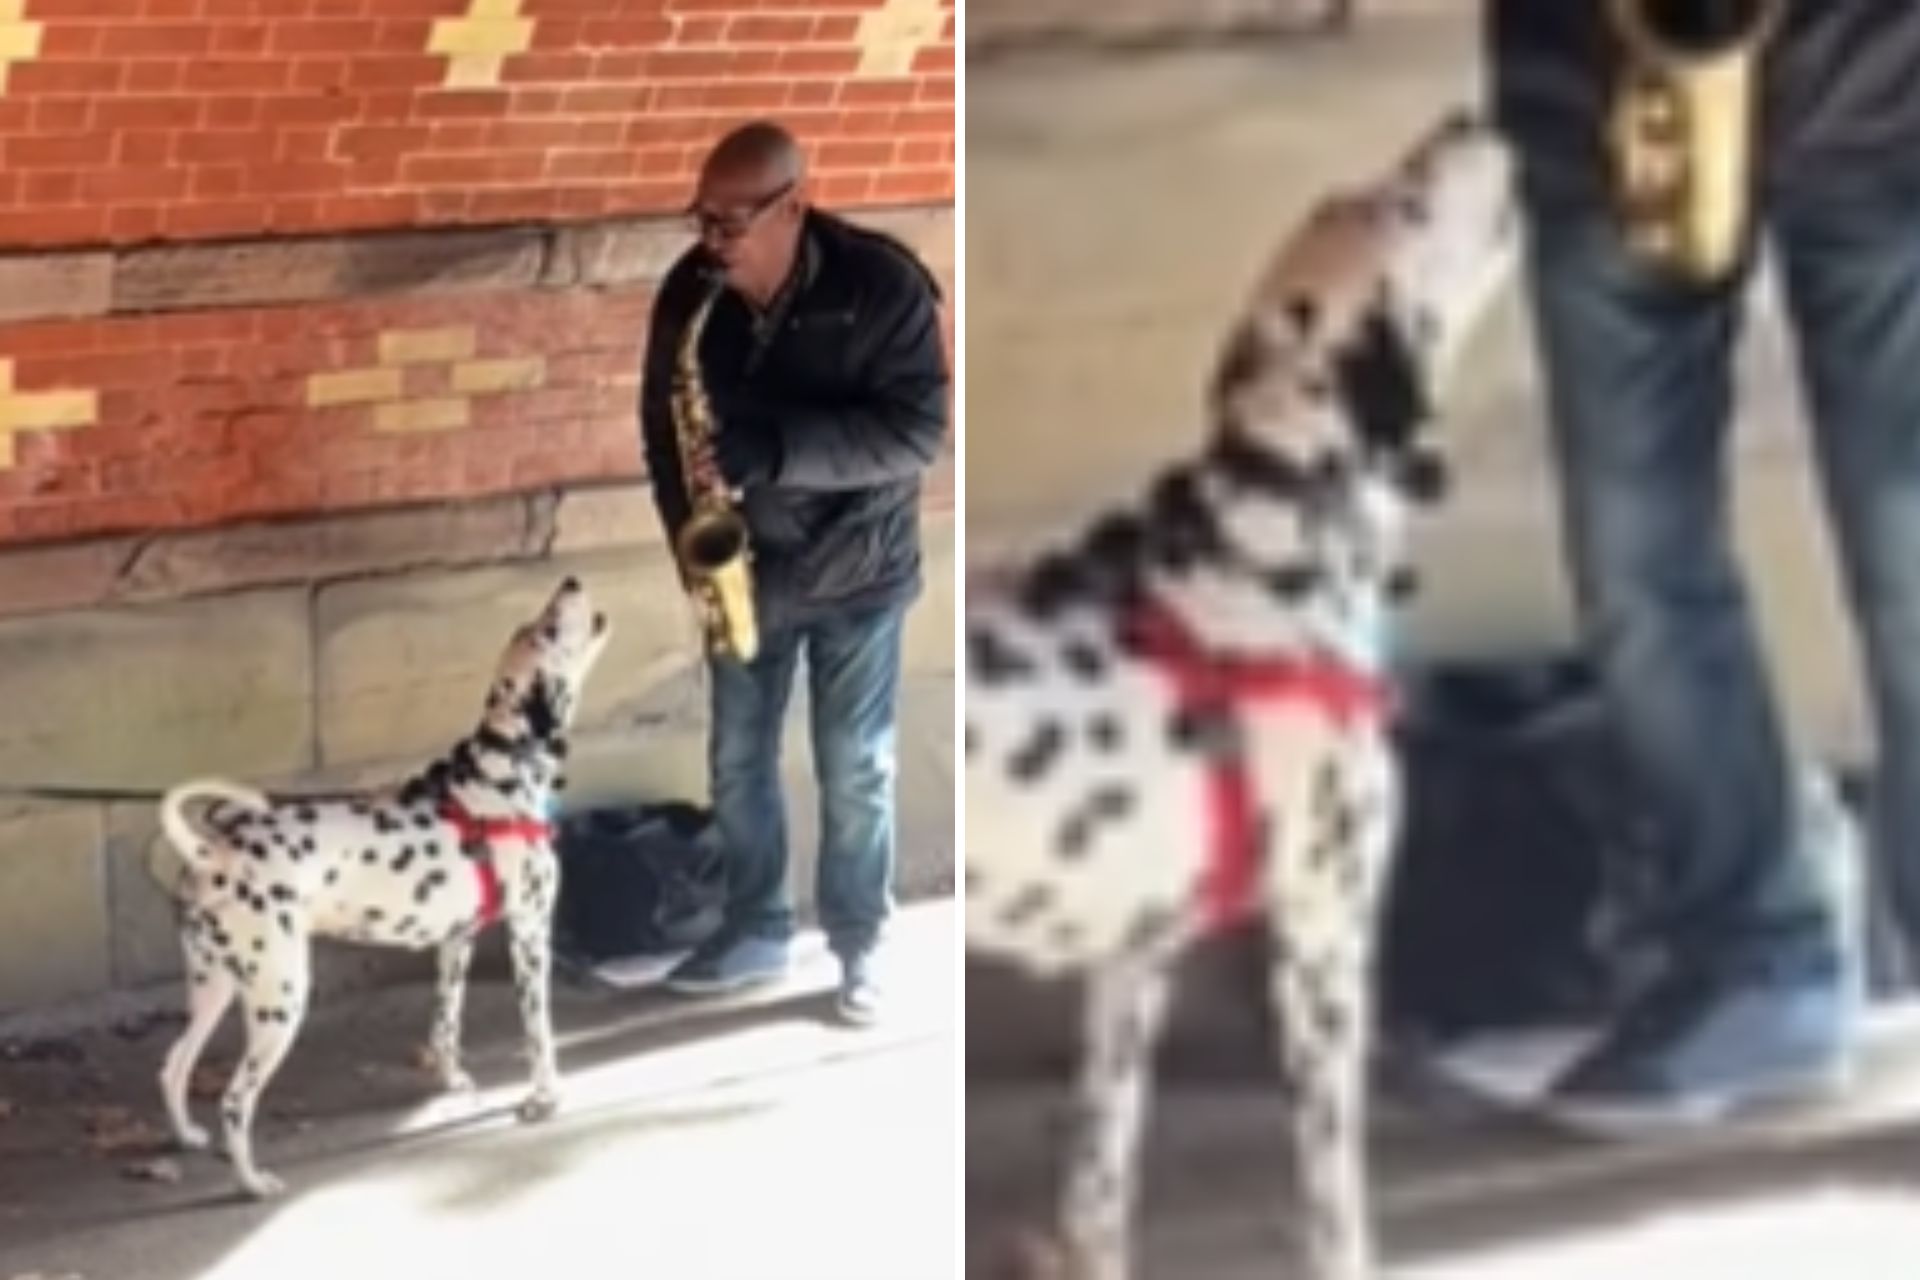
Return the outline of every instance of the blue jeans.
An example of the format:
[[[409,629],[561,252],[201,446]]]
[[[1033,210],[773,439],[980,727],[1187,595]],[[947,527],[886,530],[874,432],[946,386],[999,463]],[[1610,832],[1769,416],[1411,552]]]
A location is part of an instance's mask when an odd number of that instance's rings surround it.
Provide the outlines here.
[[[1734,403],[1730,355],[1739,329],[1744,279],[1705,292],[1676,286],[1629,258],[1606,214],[1558,206],[1534,209],[1529,286],[1552,423],[1565,541],[1578,611],[1647,794],[1687,855],[1670,873],[1655,927],[1679,958],[1710,966],[1831,964],[1830,895],[1822,895],[1810,850],[1798,847],[1789,751],[1759,647],[1729,529],[1726,441]],[[1920,928],[1920,225],[1913,191],[1823,202],[1820,189],[1785,195],[1768,216],[1813,426],[1813,450],[1874,709],[1880,760],[1872,838],[1908,939]]]
[[[762,634],[760,652],[750,665],[719,658],[712,663],[713,687],[709,758],[716,819],[728,860],[727,933],[785,939],[794,931],[788,880],[788,841],[780,772],[782,728],[797,665],[804,648],[808,665],[812,744],[821,798],[821,839],[815,888],[820,922],[834,951],[845,957],[873,946],[891,912],[895,851],[896,711],[904,606],[894,605]]]

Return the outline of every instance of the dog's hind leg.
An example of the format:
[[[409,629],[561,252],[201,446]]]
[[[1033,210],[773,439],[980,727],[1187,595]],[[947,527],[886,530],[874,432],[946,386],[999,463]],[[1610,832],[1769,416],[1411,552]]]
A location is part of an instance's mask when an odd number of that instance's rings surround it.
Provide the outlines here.
[[[242,1186],[256,1198],[270,1198],[284,1189],[280,1179],[258,1168],[253,1159],[250,1135],[256,1103],[290,1048],[306,1012],[310,981],[307,937],[300,936],[269,951],[273,965],[263,965],[241,992],[247,1038],[246,1051],[223,1098],[221,1111],[229,1156]]]
[[[461,1065],[461,1030],[463,1003],[467,973],[473,949],[473,938],[462,933],[441,943],[437,952],[436,1005],[431,1035],[430,1050],[441,1087],[450,1091],[464,1091],[473,1089],[474,1082]]]
[[[229,1006],[238,987],[231,973],[198,949],[190,935],[183,935],[190,1016],[187,1026],[171,1047],[159,1076],[168,1118],[177,1142],[184,1148],[198,1150],[208,1145],[208,1132],[191,1120],[189,1097],[191,1076],[206,1043]]]
[[[529,875],[525,895],[510,908],[509,919],[514,977],[532,1075],[532,1090],[517,1110],[522,1121],[538,1121],[550,1117],[558,1107],[558,1074],[550,1011],[550,918],[556,887],[552,874],[537,869]]]

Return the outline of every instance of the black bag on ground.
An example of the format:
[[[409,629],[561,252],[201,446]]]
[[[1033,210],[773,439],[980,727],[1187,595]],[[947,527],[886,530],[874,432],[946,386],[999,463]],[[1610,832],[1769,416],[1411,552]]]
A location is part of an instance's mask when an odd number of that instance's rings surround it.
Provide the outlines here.
[[[725,871],[716,829],[710,811],[682,801],[591,810],[563,820],[556,835],[562,879],[555,918],[555,947],[572,960],[587,963],[684,951],[704,940],[719,924],[724,903]]]
[[[1380,983],[1383,1015],[1395,1029],[1440,1036],[1590,1017],[1607,1008],[1631,958],[1625,908],[1634,895],[1624,876],[1658,873],[1661,841],[1637,803],[1591,667],[1578,656],[1543,655],[1515,660],[1438,664],[1408,673],[1395,744],[1404,769],[1405,824],[1382,920]]]

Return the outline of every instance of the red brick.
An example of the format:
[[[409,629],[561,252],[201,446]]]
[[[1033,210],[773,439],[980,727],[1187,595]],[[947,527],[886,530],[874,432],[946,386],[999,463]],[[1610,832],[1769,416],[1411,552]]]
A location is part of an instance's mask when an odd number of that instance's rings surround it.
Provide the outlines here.
[[[111,211],[109,226],[112,240],[121,244],[139,243],[151,239],[159,233],[162,224],[161,210],[158,206],[138,205],[123,205]]]
[[[786,74],[810,76],[849,76],[859,68],[860,52],[854,49],[789,49],[779,53],[778,70]]]
[[[97,52],[106,57],[148,58],[153,57],[191,58],[207,53],[212,44],[212,27],[203,23],[170,23],[136,22],[108,26],[101,32]]]
[[[273,53],[299,55],[330,54],[353,55],[380,48],[380,23],[368,18],[336,18],[309,20],[293,20],[282,18],[272,24],[269,47]],[[423,39],[414,49],[424,48]]]
[[[849,106],[868,105],[901,105],[915,102],[918,82],[910,78],[847,81],[842,84],[839,101]]]
[[[511,84],[534,83],[562,83],[569,84],[588,80],[592,72],[593,60],[591,55],[573,52],[563,53],[539,53],[535,52],[511,58],[502,67],[501,82]],[[436,68],[443,64],[444,60],[435,58]]]
[[[224,55],[259,54],[267,51],[271,28],[265,23],[251,23],[221,22],[214,25],[211,47],[214,53]]]
[[[955,66],[954,50],[952,44],[926,46],[916,52],[910,68],[917,74],[928,73],[953,73]]]
[[[101,95],[116,93],[125,83],[131,88],[140,87],[129,83],[126,63],[115,60],[37,60],[13,64],[9,71],[8,94],[24,97],[58,94],[78,94]]]
[[[84,134],[38,135],[6,139],[0,146],[7,167],[16,169],[35,168],[64,168],[105,164],[111,159],[113,143],[111,135],[95,133]]]
[[[184,204],[168,207],[163,216],[163,230],[169,235],[190,237],[240,235],[256,230],[267,222],[267,203],[260,200],[240,200]]]
[[[176,199],[189,193],[191,173],[180,167],[117,167],[87,173],[81,178],[80,197],[85,200],[162,202]]]
[[[652,14],[622,15],[617,17],[590,18],[581,23],[580,46],[591,49],[643,47],[665,44],[673,40],[676,33],[674,23],[664,16]]]
[[[430,141],[438,141],[434,130],[426,124],[406,126],[353,126],[341,128],[334,136],[332,153],[346,159],[401,156],[425,149]]]
[[[40,56],[44,58],[69,59],[91,58],[98,53],[101,35],[106,28],[97,24],[61,22],[43,25],[40,42]]]
[[[179,81],[187,91],[214,94],[249,94],[283,89],[290,81],[290,64],[280,61],[206,57],[186,63]]]

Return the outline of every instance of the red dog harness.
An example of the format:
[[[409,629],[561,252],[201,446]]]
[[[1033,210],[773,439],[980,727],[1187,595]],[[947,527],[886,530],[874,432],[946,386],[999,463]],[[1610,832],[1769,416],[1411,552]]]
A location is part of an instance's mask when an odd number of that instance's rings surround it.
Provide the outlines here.
[[[1386,691],[1369,675],[1328,657],[1245,658],[1221,655],[1205,648],[1174,612],[1148,599],[1130,617],[1124,634],[1137,653],[1155,663],[1171,681],[1182,713],[1227,716],[1254,704],[1307,703],[1343,727],[1359,718],[1384,716],[1388,701]],[[1202,893],[1209,928],[1222,928],[1248,917],[1255,904],[1261,853],[1253,780],[1242,752],[1217,755],[1206,777],[1210,835],[1210,862]]]
[[[481,855],[472,860],[479,879],[482,899],[481,923],[484,927],[499,917],[503,899],[503,892],[498,871],[487,848],[494,840],[519,839],[532,843],[552,839],[552,825],[544,820],[527,818],[480,818],[473,815],[450,797],[441,805],[439,816],[457,829],[463,849],[480,845]]]

